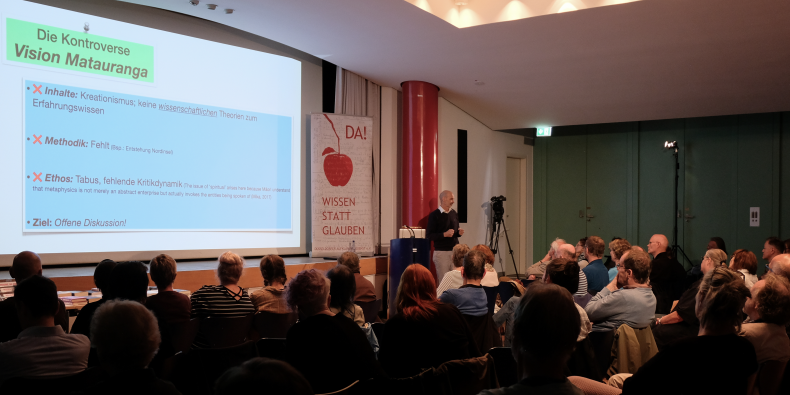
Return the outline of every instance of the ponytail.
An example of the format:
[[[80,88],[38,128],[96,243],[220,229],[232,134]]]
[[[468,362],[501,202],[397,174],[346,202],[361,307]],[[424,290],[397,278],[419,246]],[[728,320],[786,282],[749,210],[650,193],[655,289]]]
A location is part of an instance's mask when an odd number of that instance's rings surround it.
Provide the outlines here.
[[[699,292],[702,296],[698,318],[702,327],[710,327],[714,326],[735,328],[736,332],[740,330],[741,321],[739,315],[747,299],[751,295],[742,278],[725,267],[718,266],[706,274],[700,286]]]

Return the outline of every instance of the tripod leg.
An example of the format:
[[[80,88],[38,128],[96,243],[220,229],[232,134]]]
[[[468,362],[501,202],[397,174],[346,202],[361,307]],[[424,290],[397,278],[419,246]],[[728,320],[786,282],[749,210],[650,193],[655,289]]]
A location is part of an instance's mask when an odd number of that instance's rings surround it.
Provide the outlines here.
[[[512,259],[517,279],[519,276],[517,265],[514,257],[512,248],[509,239],[504,219],[501,222],[505,234],[506,240],[511,258]]]

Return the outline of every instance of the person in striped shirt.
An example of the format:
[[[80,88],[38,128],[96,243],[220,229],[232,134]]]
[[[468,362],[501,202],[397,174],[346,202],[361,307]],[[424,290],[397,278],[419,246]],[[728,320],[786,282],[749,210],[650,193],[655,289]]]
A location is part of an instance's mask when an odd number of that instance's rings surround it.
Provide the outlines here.
[[[217,270],[217,274],[221,285],[205,285],[193,293],[191,297],[191,318],[206,318],[210,317],[231,318],[243,317],[256,311],[247,291],[238,285],[243,269],[243,260],[238,254],[228,251],[220,256]],[[208,346],[203,335],[199,332],[193,345],[194,348],[204,348]]]

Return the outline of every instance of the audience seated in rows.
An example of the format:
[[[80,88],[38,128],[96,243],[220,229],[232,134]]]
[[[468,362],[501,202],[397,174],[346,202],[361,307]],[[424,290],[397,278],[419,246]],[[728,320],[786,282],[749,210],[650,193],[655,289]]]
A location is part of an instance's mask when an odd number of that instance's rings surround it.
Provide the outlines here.
[[[463,279],[462,272],[464,256],[469,252],[470,248],[465,244],[458,244],[453,247],[452,256],[453,269],[445,274],[441,280],[437,289],[437,297],[441,296],[446,291],[450,289],[459,289],[463,284]]]
[[[253,358],[236,367],[229,369],[215,382],[214,395],[231,395],[254,394],[259,393],[285,395],[313,395],[314,393],[308,381],[295,369],[286,363],[281,361],[265,358]]]
[[[653,256],[653,260],[649,274],[650,285],[655,295],[656,303],[655,313],[662,314],[666,314],[670,312],[673,302],[682,294],[683,286],[686,277],[686,273],[683,267],[671,254],[668,250],[668,240],[665,235],[657,234],[652,236],[648,245],[648,253]]]
[[[469,327],[458,309],[453,305],[442,303],[436,298],[434,277],[427,268],[419,264],[411,264],[402,274],[395,299],[396,309],[395,313],[385,324],[384,335],[380,342],[379,358],[385,371],[390,377],[397,378],[409,377],[420,373],[424,368],[437,367],[447,361],[472,358],[481,356]]]
[[[665,394],[668,389],[658,384],[670,380],[673,391],[681,391],[688,394],[744,394],[758,367],[754,348],[750,342],[736,334],[740,329],[740,312],[750,294],[740,276],[723,266],[718,266],[703,276],[697,299],[696,313],[700,323],[700,331],[697,337],[682,340],[669,345],[644,364],[633,376],[623,379],[614,379],[614,383],[622,382],[622,394]]]
[[[734,252],[728,267],[733,271],[741,273],[741,276],[744,280],[746,286],[750,289],[758,281],[758,277],[756,276],[757,266],[757,259],[754,253],[748,250],[743,249],[739,249]]]
[[[135,394],[174,395],[179,393],[171,383],[157,378],[152,369],[148,368],[156,353],[161,340],[157,321],[154,315],[141,304],[133,301],[113,300],[105,303],[97,310],[91,323],[92,344],[96,349],[102,367],[110,377],[85,391],[90,394]]]
[[[564,373],[567,362],[576,345],[581,323],[570,292],[566,289],[554,284],[545,284],[535,283],[528,287],[516,310],[513,337],[512,353],[517,365],[520,382],[510,387],[489,390],[485,390],[480,394],[489,395],[517,395],[538,394],[581,395],[582,391],[577,388],[566,378]]]
[[[697,336],[699,331],[699,321],[696,314],[696,299],[702,279],[701,277],[688,289],[683,293],[675,307],[668,315],[656,319],[652,329],[654,338],[659,351],[662,350],[669,344],[676,341]],[[700,266],[703,276],[726,261],[726,255],[722,250],[716,249],[711,249],[706,252],[704,257]]]
[[[286,314],[291,312],[287,305],[285,297],[285,286],[287,279],[285,269],[284,260],[279,256],[274,254],[270,254],[263,257],[260,262],[260,269],[262,277],[264,281],[264,288],[256,291],[250,296],[251,300],[257,311],[264,311],[279,314]]]
[[[330,311],[334,314],[341,314],[352,320],[359,326],[365,326],[365,321],[364,312],[360,306],[354,304],[353,300],[356,290],[354,275],[348,267],[343,265],[338,265],[327,272],[327,278],[331,281],[330,292]]]
[[[497,274],[493,266],[495,259],[494,255],[488,246],[481,244],[473,246],[472,250],[480,251],[484,254],[485,258],[484,275],[481,281],[481,286],[488,287],[499,287],[499,279]]]
[[[358,254],[348,251],[342,254],[338,259],[338,263],[347,267],[353,272],[356,284],[356,290],[354,296],[354,302],[364,303],[376,301],[375,288],[372,283],[360,274],[360,260]]]
[[[451,289],[444,292],[439,298],[441,302],[453,305],[463,314],[478,317],[488,314],[487,295],[480,284],[485,272],[485,267],[486,258],[484,253],[479,250],[470,250],[464,258],[464,264],[462,269],[463,285],[457,289]]]
[[[556,284],[566,289],[573,294],[577,291],[579,273],[581,273],[577,261],[565,258],[553,259],[547,266],[543,278],[543,282],[549,284]],[[493,317],[495,326],[499,327],[504,323],[506,324],[505,331],[505,347],[511,346],[515,322],[515,313],[518,307],[522,297],[514,296],[503,305],[503,306]],[[580,317],[581,326],[577,341],[581,341],[585,339],[592,330],[592,325],[584,309],[576,303],[574,303]]]
[[[191,312],[191,305],[189,297],[178,292],[174,291],[173,284],[177,274],[177,265],[175,260],[167,254],[160,254],[151,260],[149,269],[151,278],[157,287],[157,294],[148,297],[145,303],[146,307],[153,312],[159,321],[163,321],[169,324],[171,323],[189,321]]]
[[[751,290],[751,295],[747,300],[744,307],[744,311],[748,316],[747,323],[743,324],[739,334],[749,340],[754,347],[759,368],[758,379],[755,385],[758,390],[750,393],[775,394],[790,357],[790,340],[786,332],[786,327],[790,320],[790,280],[772,273],[768,273],[763,279],[754,284]]]
[[[237,285],[243,272],[243,259],[235,253],[229,251],[222,254],[219,259],[217,273],[221,285],[205,285],[191,295],[191,318],[205,318],[209,317],[232,318],[243,317],[256,311],[250,299],[247,290]],[[192,347],[205,349],[208,345],[203,334],[199,332]]]
[[[589,263],[583,270],[588,282],[588,289],[591,293],[595,293],[599,292],[606,287],[609,282],[608,277],[608,272],[605,267],[602,260],[605,248],[604,240],[597,236],[591,236],[586,239],[584,254]]]
[[[620,238],[616,238],[609,243],[610,253],[611,260],[614,264],[612,268],[608,269],[608,281],[610,282],[615,279],[619,271],[617,266],[620,262],[622,255],[627,251],[631,249],[631,244],[627,240]]]
[[[289,329],[286,338],[287,356],[288,362],[306,378],[316,393],[326,393],[340,390],[358,380],[364,380],[381,376],[380,369],[374,353],[364,333],[354,321],[341,314],[335,314],[330,311],[330,280],[315,269],[301,271],[291,282],[286,292],[287,301],[290,308],[298,312],[300,320]]]
[[[115,261],[109,259],[105,259],[96,266],[93,279],[95,286],[101,291],[102,297],[101,299],[83,306],[72,325],[70,333],[77,334],[82,334],[90,338],[90,324],[96,310],[107,301],[112,300],[114,296],[111,289],[110,283],[110,279],[112,271],[117,265]]]
[[[23,329],[18,317],[14,297],[10,297],[0,302],[0,342],[5,342],[16,338]],[[18,284],[34,275],[42,275],[42,265],[40,257],[36,253],[29,251],[23,251],[14,257],[9,273],[11,277],[15,279]],[[64,303],[58,299],[59,308],[55,316],[55,324],[61,326],[62,329],[67,332],[69,327],[69,322]]]
[[[647,283],[651,268],[650,257],[642,251],[632,249],[625,252],[618,265],[618,276],[593,297],[586,306],[585,310],[589,318],[594,323],[591,331],[598,332],[616,330],[621,325],[625,324],[633,328],[644,328],[650,325],[654,317],[656,299]]]
[[[83,335],[67,334],[61,326],[55,324],[55,317],[62,307],[57,295],[57,288],[53,281],[35,274],[17,284],[13,300],[22,330],[17,338],[0,344],[0,385],[6,380],[12,377],[24,377],[53,378],[69,376],[80,372],[86,369],[91,345],[90,340]]]

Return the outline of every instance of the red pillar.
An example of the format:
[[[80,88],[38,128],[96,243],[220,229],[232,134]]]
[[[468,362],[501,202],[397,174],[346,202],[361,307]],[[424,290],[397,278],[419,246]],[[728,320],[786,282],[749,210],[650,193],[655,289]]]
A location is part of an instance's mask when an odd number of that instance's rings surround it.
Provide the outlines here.
[[[435,85],[420,81],[406,81],[401,84],[403,92],[403,154],[402,161],[403,165],[402,182],[402,224],[415,227],[427,228],[427,218],[430,212],[438,208],[438,94],[439,88]],[[431,261],[431,271],[436,274]]]

